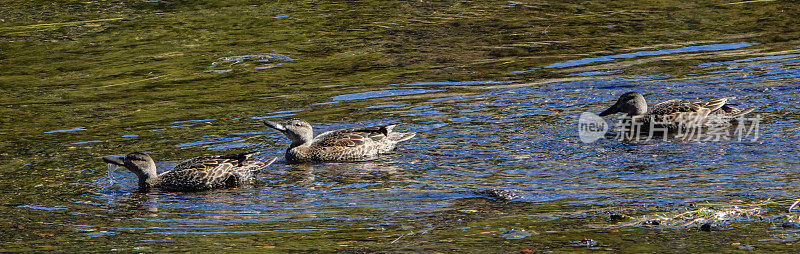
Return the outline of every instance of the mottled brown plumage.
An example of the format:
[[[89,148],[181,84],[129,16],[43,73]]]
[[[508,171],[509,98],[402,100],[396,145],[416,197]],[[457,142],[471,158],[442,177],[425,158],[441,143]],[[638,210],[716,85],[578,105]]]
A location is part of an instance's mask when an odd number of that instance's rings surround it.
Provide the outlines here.
[[[397,143],[414,137],[416,133],[400,133],[391,131],[395,125],[354,128],[347,128],[326,132],[314,137],[312,126],[308,123],[299,119],[292,119],[282,123],[267,121],[263,122],[268,126],[284,133],[292,142],[286,153],[286,159],[290,163],[334,161],[350,161],[374,159],[377,155],[387,153],[394,149]]]
[[[189,159],[181,162],[168,171],[157,175],[155,162],[148,154],[140,152],[134,152],[123,156],[107,156],[102,159],[107,163],[125,167],[138,176],[139,190],[145,192],[153,188],[157,188],[167,191],[200,191],[221,188],[235,187],[252,179],[253,171],[269,166],[275,159],[268,162],[248,160],[252,153],[245,153],[220,156],[205,156]]]
[[[642,128],[648,128],[652,125],[661,128],[673,129],[683,124],[692,124],[702,126],[711,123],[720,124],[718,123],[731,121],[738,117],[753,111],[757,107],[735,107],[730,104],[725,104],[733,97],[717,98],[697,101],[689,100],[670,100],[659,103],[648,110],[647,104],[643,96],[637,92],[629,92],[620,96],[616,103],[598,115],[603,116],[618,113],[625,113],[641,124]]]

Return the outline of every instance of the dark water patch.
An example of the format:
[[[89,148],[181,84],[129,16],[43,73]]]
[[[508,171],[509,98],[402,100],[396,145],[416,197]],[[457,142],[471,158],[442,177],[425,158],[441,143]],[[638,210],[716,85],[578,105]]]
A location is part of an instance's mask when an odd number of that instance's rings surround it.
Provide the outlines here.
[[[264,116],[251,117],[251,119],[255,120],[266,119],[277,118],[281,118],[288,117],[296,115],[296,113],[302,112],[304,110],[289,110],[285,111],[271,112]]]
[[[245,148],[255,146],[255,144],[240,142],[231,142],[233,143],[229,143],[213,146],[205,149],[208,150],[219,150],[236,149]]]
[[[217,138],[212,138],[210,139],[192,142],[175,145],[175,147],[181,148],[195,146],[205,145],[219,143],[224,142],[228,142],[238,140],[242,138],[234,137],[229,138],[219,137],[215,137]]]

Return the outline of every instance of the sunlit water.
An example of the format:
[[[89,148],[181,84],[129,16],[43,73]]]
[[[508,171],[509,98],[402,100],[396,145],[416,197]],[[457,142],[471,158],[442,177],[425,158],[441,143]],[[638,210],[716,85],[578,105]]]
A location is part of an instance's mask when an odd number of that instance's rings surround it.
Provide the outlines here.
[[[485,208],[491,216],[505,216],[506,210],[483,207],[488,202],[507,207],[544,207],[556,215],[522,219],[539,223],[569,217],[572,207],[628,208],[675,207],[697,203],[742,200],[782,200],[798,198],[800,119],[797,115],[800,74],[800,45],[788,50],[768,43],[726,38],[718,42],[699,42],[614,51],[558,55],[558,59],[544,64],[522,57],[509,61],[518,69],[495,71],[506,62],[491,62],[474,68],[478,77],[455,81],[445,68],[431,80],[399,81],[381,76],[394,68],[388,67],[344,81],[337,79],[337,70],[296,68],[298,77],[313,72],[322,77],[317,86],[288,78],[278,85],[257,80],[296,63],[319,67],[289,51],[273,53],[270,49],[229,53],[227,49],[205,54],[192,70],[181,77],[148,73],[145,79],[121,83],[99,81],[91,84],[94,93],[109,97],[130,95],[130,110],[138,112],[167,107],[174,115],[155,115],[141,127],[127,123],[128,111],[114,115],[85,116],[92,125],[66,121],[36,132],[41,138],[0,145],[25,156],[11,161],[26,168],[47,163],[48,167],[28,171],[15,168],[1,172],[10,179],[25,178],[25,182],[5,181],[5,223],[17,233],[4,243],[33,241],[20,246],[36,246],[43,238],[66,244],[98,244],[90,250],[109,250],[104,245],[114,243],[122,250],[144,251],[159,243],[185,244],[183,250],[197,250],[190,245],[210,235],[230,236],[227,240],[280,233],[290,236],[272,241],[302,242],[291,234],[320,231],[344,246],[349,240],[374,241],[372,234],[342,236],[344,231],[380,232],[391,229],[413,230],[421,235],[439,227],[430,223],[450,212],[478,213]],[[583,143],[578,137],[578,119],[582,112],[600,113],[628,90],[642,92],[651,106],[664,100],[734,97],[734,105],[759,107],[749,115],[759,126],[738,137],[732,128],[722,140],[617,140],[613,131],[594,143]],[[161,173],[182,160],[200,154],[221,154],[249,151],[262,152],[254,159],[266,161],[280,157],[273,165],[260,171],[253,185],[197,193],[137,192],[136,176],[122,167],[104,166],[98,155],[125,154],[132,148],[152,153]],[[417,132],[416,137],[400,144],[394,153],[366,162],[287,165],[283,157],[289,139],[262,124],[262,120],[281,120],[300,116],[313,125],[316,133],[347,127],[398,123],[397,132]],[[485,229],[506,240],[548,238],[535,231],[518,228]],[[225,104],[241,99],[272,102],[262,110],[240,110]],[[509,204],[475,192],[488,189],[510,190],[517,195]],[[218,84],[233,89],[204,93],[181,86]],[[358,69],[357,57],[330,52],[341,65]],[[267,15],[278,22],[302,18],[309,13]],[[173,57],[168,54],[139,59],[145,65]],[[180,103],[164,102],[146,91],[155,90]],[[186,114],[199,105],[214,105],[219,109]],[[797,230],[776,238],[786,241],[796,240]],[[392,244],[402,240],[403,234],[380,240]],[[153,109],[139,105],[143,100],[154,100]],[[327,55],[326,48],[300,49]],[[92,116],[117,122],[91,122]],[[395,26],[390,22],[374,22],[375,26]],[[502,8],[523,8],[514,2]],[[48,117],[51,112],[34,112],[37,116]],[[191,118],[173,119],[176,115],[195,115]],[[170,82],[150,85],[151,80]],[[612,125],[618,118],[606,117]],[[548,35],[537,30],[542,40]],[[50,158],[67,158],[54,163]],[[573,241],[588,237],[580,234]]]
[[[380,110],[390,117],[355,123],[314,123],[317,132],[358,125],[399,124],[398,131],[419,133],[415,138],[401,144],[396,152],[377,161],[289,166],[282,159],[260,173],[257,184],[236,189],[196,193],[137,193],[134,174],[110,167],[108,176],[86,184],[96,189],[91,193],[53,208],[42,207],[34,203],[20,207],[43,210],[70,210],[74,217],[114,216],[137,226],[95,225],[61,225],[86,231],[86,237],[137,231],[150,235],[255,233],[276,230],[300,231],[333,229],[356,222],[377,225],[394,223],[409,217],[428,216],[460,199],[478,197],[473,191],[492,188],[514,190],[520,202],[541,203],[561,200],[576,204],[621,205],[663,205],[742,198],[795,198],[800,162],[796,155],[800,124],[794,113],[798,109],[796,83],[800,73],[800,54],[772,54],[729,61],[709,62],[694,66],[691,73],[676,77],[655,73],[645,76],[612,76],[615,70],[567,75],[588,78],[531,85],[520,82],[475,81],[392,84],[381,90],[332,96],[332,103],[366,99],[368,106],[363,110]],[[657,140],[630,142],[615,140],[613,133],[589,145],[577,139],[577,117],[584,111],[597,113],[613,102],[620,93],[633,90],[644,92],[650,104],[673,98],[709,98],[713,96],[735,96],[737,105],[760,107],[751,115],[761,117],[759,131],[740,140],[703,141]],[[212,154],[223,154],[229,149],[245,148],[264,152],[256,159],[265,160],[276,156],[281,157],[288,141],[281,133],[255,124],[252,132],[207,136],[200,140],[185,140],[174,148],[202,147]],[[291,118],[305,109],[256,114],[250,120]],[[625,54],[631,57],[683,53],[687,50],[665,50]],[[219,121],[215,119],[192,120],[188,119],[163,128],[192,128],[194,123]],[[456,86],[470,86],[468,92],[453,96],[446,92]],[[564,68],[593,62],[597,59],[567,61]],[[404,97],[425,94],[427,100],[409,101]],[[72,145],[89,146],[95,141],[75,141]],[[162,162],[159,169],[166,170],[176,162]],[[47,132],[58,133],[84,130],[76,128]],[[154,129],[130,132],[131,138]],[[278,229],[263,229],[263,224],[273,224]],[[137,212],[128,216],[116,215],[130,211]],[[714,49],[713,44],[697,48]],[[614,61],[619,57],[608,57],[605,61]]]

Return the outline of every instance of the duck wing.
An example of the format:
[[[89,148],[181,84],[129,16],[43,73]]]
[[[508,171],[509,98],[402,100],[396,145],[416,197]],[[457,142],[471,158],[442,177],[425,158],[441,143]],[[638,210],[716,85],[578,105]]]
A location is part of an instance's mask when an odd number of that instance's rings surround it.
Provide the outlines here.
[[[733,119],[751,112],[758,107],[738,107],[733,104],[726,104],[717,110],[713,111],[710,115],[719,119],[726,120],[733,120]]]
[[[161,180],[158,187],[170,190],[185,190],[189,191],[202,190],[224,187],[233,187],[244,181],[248,181],[252,175],[252,171],[258,169],[265,167],[275,161],[275,159],[267,163],[260,161],[251,161],[247,159],[254,153],[243,153],[241,154],[235,154],[219,156],[202,156],[186,160],[178,164],[171,170],[158,176]]]
[[[239,162],[237,160],[227,159],[219,159],[204,157],[202,158],[194,158],[183,162],[174,169],[159,175],[160,181],[157,187],[173,191],[197,191],[230,186],[238,182],[233,172],[234,164]]]
[[[185,169],[192,168],[201,169],[205,169],[209,168],[214,167],[220,164],[227,163],[233,164],[235,166],[243,166],[250,163],[247,162],[254,162],[249,160],[256,152],[248,152],[244,153],[231,154],[218,156],[202,156],[189,159],[183,161],[174,166],[172,170]]]
[[[395,125],[388,125],[384,126],[380,126],[360,127],[340,129],[323,133],[314,138],[313,144],[314,143],[321,146],[337,146],[354,147],[362,145],[368,142],[372,142],[379,141],[387,137]]]
[[[682,114],[689,113],[699,113],[706,115],[710,112],[715,111],[724,105],[730,98],[716,98],[712,99],[699,101],[685,100],[669,100],[656,104],[647,114],[661,116]]]

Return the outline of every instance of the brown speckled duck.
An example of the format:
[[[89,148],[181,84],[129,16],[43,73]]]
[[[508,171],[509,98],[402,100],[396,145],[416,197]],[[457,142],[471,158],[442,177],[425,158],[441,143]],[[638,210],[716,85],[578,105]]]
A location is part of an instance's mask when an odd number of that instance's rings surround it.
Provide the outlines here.
[[[263,122],[268,126],[281,132],[289,138],[292,142],[285,154],[288,163],[339,161],[355,161],[372,159],[381,154],[387,153],[394,149],[397,143],[410,139],[417,133],[405,133],[393,132],[394,125],[354,128],[347,128],[326,132],[314,137],[312,127],[309,123],[300,119],[292,119],[282,123],[267,121]]]
[[[167,191],[200,191],[221,188],[235,187],[252,179],[253,171],[266,167],[273,163],[277,157],[268,162],[248,160],[253,153],[244,153],[219,156],[205,156],[189,159],[181,162],[170,170],[157,175],[155,162],[148,154],[140,152],[134,152],[126,155],[108,156],[101,158],[107,163],[127,168],[138,176],[139,191],[146,192],[152,188],[156,188]]]
[[[627,92],[619,97],[616,103],[609,108],[599,114],[599,116],[604,116],[619,113],[624,113],[642,123],[642,127],[648,127],[652,121],[654,126],[665,127],[671,129],[675,129],[681,124],[686,124],[686,121],[693,121],[693,124],[698,124],[702,126],[710,124],[716,124],[733,121],[738,117],[753,111],[756,107],[736,107],[727,103],[733,97],[707,99],[698,101],[677,99],[665,101],[657,104],[649,109],[643,95],[637,92]]]

